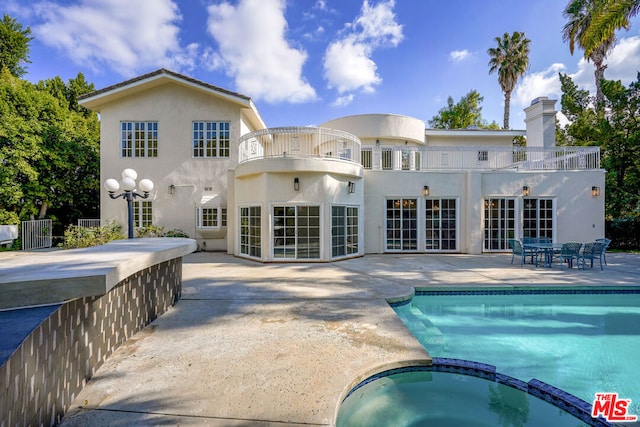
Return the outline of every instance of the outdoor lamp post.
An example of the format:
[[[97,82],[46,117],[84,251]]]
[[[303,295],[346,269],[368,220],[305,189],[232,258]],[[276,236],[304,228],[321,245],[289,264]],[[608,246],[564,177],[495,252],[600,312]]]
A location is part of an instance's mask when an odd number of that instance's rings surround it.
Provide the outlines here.
[[[137,198],[145,199],[149,197],[149,193],[153,190],[154,185],[152,181],[148,179],[142,179],[139,183],[139,190],[142,191],[142,194],[136,191],[136,186],[137,172],[132,169],[125,169],[122,173],[122,178],[120,182],[112,178],[106,180],[104,186],[112,199],[122,198],[127,201],[128,215],[128,238],[133,239],[133,200]],[[114,194],[122,187],[123,192],[119,194]]]

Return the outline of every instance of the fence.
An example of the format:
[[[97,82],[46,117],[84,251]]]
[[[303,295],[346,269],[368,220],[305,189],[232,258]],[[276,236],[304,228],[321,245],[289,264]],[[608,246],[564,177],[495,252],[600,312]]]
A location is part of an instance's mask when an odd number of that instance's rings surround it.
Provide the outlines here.
[[[46,248],[52,247],[52,219],[44,219],[42,220],[23,221],[21,226],[22,250],[28,250]]]
[[[78,227],[83,228],[99,228],[101,224],[100,223],[100,219],[78,219]]]

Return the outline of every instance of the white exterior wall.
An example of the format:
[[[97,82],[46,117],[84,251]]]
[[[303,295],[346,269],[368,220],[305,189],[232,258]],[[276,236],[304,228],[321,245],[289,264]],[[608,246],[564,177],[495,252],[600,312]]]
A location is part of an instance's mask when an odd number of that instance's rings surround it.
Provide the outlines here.
[[[119,180],[123,169],[132,168],[137,171],[139,179],[148,178],[153,181],[155,187],[149,200],[153,201],[153,224],[162,227],[166,230],[181,229],[193,238],[197,238],[200,245],[207,239],[207,249],[226,249],[226,241],[219,239],[221,233],[201,233],[196,230],[195,211],[199,206],[206,186],[212,189],[205,194],[216,196],[209,207],[224,206],[228,204],[228,170],[233,168],[237,160],[237,141],[243,131],[249,130],[247,124],[240,121],[240,108],[236,105],[175,84],[166,84],[108,104],[101,109],[101,181],[111,177]],[[230,158],[193,158],[192,153],[192,128],[194,120],[230,121]],[[120,138],[122,121],[158,121],[158,157],[142,158],[121,157]],[[101,191],[101,221],[116,219],[126,232],[127,222],[126,202],[110,199],[106,190]],[[168,189],[171,184],[175,185],[175,193],[170,195]]]
[[[600,171],[506,172],[485,171],[481,172],[418,172],[396,171],[365,171],[365,253],[385,253],[385,211],[387,198],[418,198],[418,252],[424,252],[425,198],[445,198],[457,200],[458,248],[456,252],[476,254],[482,253],[484,246],[483,222],[484,218],[484,198],[516,198],[516,223],[522,223],[523,186],[530,186],[530,198],[550,198],[554,200],[555,212],[554,221],[555,227],[554,242],[588,242],[604,236],[604,193],[597,197],[591,195],[591,186],[604,187],[604,173]],[[429,186],[429,196],[423,197],[422,190],[425,185]]]

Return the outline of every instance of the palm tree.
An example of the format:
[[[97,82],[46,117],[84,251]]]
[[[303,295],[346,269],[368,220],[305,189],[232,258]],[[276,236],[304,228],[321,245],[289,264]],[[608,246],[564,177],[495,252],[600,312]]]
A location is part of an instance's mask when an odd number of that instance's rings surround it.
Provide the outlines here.
[[[563,26],[563,40],[569,43],[570,51],[573,55],[576,45],[585,51],[585,59],[593,63],[595,68],[596,98],[596,105],[601,106],[605,100],[601,90],[601,81],[604,77],[604,72],[606,68],[604,60],[615,44],[615,35],[612,31],[605,40],[592,49],[588,56],[586,52],[586,36],[592,24],[595,20],[600,15],[608,0],[571,0],[563,12],[563,16],[569,21]]]
[[[496,36],[497,47],[491,48],[487,51],[490,57],[489,65],[490,67],[489,74],[497,71],[498,77],[498,81],[504,93],[504,120],[503,129],[509,129],[510,97],[519,77],[525,73],[529,66],[529,52],[530,40],[525,37],[525,33],[521,32],[513,32],[513,34],[504,33],[502,38]]]
[[[616,30],[623,28],[628,29],[630,19],[640,13],[640,0],[619,0],[613,1],[609,0],[603,2],[602,8],[594,19],[585,33],[583,44],[585,51],[585,55],[591,55],[594,50],[601,44],[607,40],[614,34]]]

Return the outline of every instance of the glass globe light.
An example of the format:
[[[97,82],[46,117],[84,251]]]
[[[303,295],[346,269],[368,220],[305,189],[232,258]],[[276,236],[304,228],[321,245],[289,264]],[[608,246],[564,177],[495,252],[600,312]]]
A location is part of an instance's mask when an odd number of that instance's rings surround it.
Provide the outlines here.
[[[142,179],[139,183],[139,187],[141,191],[147,193],[153,190],[154,186],[153,182],[149,179]]]
[[[128,191],[132,191],[136,188],[136,184],[135,180],[129,177],[124,177],[121,181],[121,183],[123,190]]]
[[[122,177],[123,179],[128,177],[135,181],[137,178],[137,173],[135,170],[128,168],[126,169],[124,169],[122,173]]]
[[[109,192],[115,192],[119,190],[120,186],[117,180],[110,178],[105,181],[104,185],[105,189]]]

